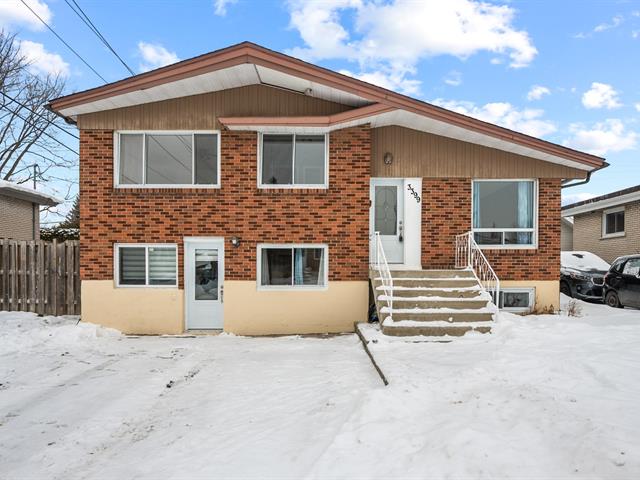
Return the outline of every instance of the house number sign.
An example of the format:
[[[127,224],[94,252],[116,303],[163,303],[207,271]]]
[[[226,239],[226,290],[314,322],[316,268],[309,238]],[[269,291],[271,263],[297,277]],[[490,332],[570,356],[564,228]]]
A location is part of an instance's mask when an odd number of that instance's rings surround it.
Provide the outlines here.
[[[421,199],[419,195],[415,190],[411,184],[408,184],[408,189],[411,193],[415,199],[418,204],[421,202]]]

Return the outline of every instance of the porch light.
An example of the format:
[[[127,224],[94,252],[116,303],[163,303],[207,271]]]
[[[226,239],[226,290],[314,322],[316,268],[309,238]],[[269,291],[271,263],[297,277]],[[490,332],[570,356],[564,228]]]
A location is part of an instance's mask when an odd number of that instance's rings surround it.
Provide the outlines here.
[[[232,246],[237,247],[240,245],[240,239],[237,237],[235,236],[231,238],[231,242]]]
[[[392,164],[393,160],[393,154],[390,152],[386,152],[383,158],[384,164],[388,165]]]

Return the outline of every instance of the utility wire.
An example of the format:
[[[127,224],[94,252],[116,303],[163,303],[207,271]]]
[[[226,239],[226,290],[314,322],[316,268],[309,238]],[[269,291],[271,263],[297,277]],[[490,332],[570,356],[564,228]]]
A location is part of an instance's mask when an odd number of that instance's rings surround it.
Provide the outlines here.
[[[128,70],[131,75],[135,75],[135,73],[129,66],[121,57],[115,50],[112,46],[106,39],[84,11],[76,1],[77,0],[65,0],[65,2],[87,26],[99,39],[116,57],[124,66]]]
[[[27,105],[1,91],[0,90],[0,94],[7,98],[11,101],[28,110],[32,113],[42,118],[46,118],[43,114],[36,111],[31,108]],[[66,133],[74,138],[79,140],[79,137],[57,124],[52,122],[51,125],[57,128]]]
[[[40,132],[54,141],[63,147],[67,149],[73,153],[79,156],[78,152],[62,142],[45,131]],[[18,117],[30,126],[34,126],[33,124],[29,123],[29,121],[23,117],[18,113],[14,111],[5,105],[0,106],[4,108]]]
[[[94,73],[101,79],[106,83],[108,83],[106,79],[99,74],[84,58],[74,49],[46,22],[27,4],[25,0],[20,0],[33,14],[36,17],[72,52]]]

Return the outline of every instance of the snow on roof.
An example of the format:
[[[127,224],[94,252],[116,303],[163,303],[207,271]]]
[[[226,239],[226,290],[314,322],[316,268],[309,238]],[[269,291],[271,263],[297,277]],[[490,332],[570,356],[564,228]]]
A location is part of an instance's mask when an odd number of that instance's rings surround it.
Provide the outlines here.
[[[60,204],[62,200],[50,194],[41,191],[37,191],[31,188],[11,182],[3,180],[0,180],[0,194],[36,203],[40,205],[53,206]]]
[[[600,257],[590,252],[582,251],[565,251],[561,253],[561,266],[564,268],[570,268],[583,271],[596,270],[609,270],[610,265]]]

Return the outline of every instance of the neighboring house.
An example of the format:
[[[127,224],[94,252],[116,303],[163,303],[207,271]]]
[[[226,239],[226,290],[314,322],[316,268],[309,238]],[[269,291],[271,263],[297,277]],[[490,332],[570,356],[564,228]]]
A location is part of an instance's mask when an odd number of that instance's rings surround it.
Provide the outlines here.
[[[563,179],[581,179],[605,165],[603,159],[455,113],[249,43],[244,43],[93,89],[53,100],[48,107],[78,125],[80,137],[82,319],[136,333],[178,333],[188,329],[220,328],[237,334],[272,334],[353,331],[355,321],[366,321],[369,302],[370,238],[379,231],[387,258],[393,269],[448,269],[454,267],[456,235],[471,231],[501,281],[502,290],[524,309],[559,307],[560,229],[560,198]]]
[[[562,217],[573,217],[573,249],[592,252],[610,263],[620,256],[640,253],[640,185],[562,207]]]
[[[573,222],[570,218],[562,217],[561,222],[561,251],[573,251]]]
[[[0,179],[0,239],[7,238],[18,240],[32,240],[39,239],[40,231],[40,206],[56,206],[62,201],[45,193],[20,185]]]

